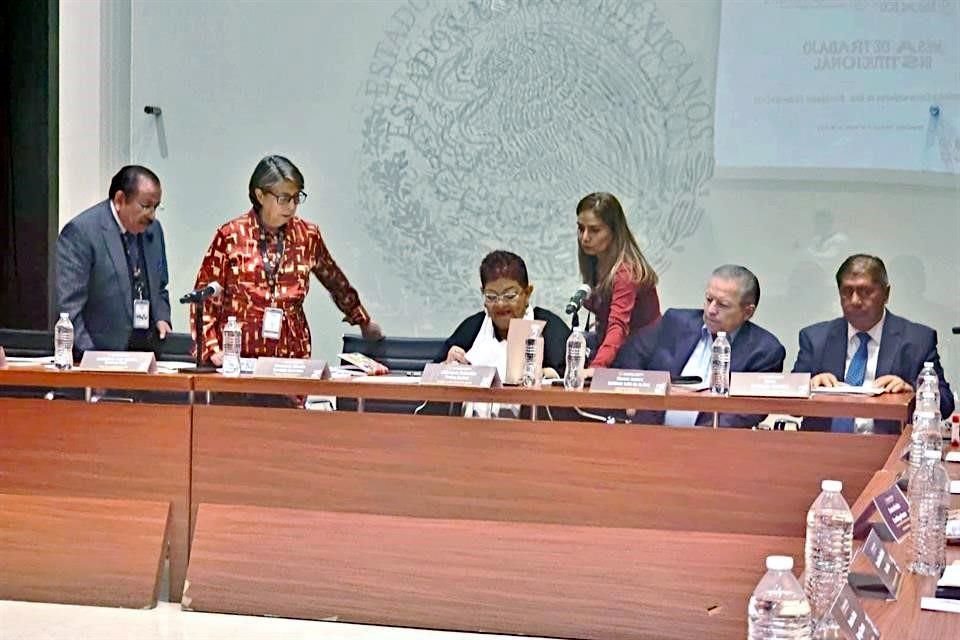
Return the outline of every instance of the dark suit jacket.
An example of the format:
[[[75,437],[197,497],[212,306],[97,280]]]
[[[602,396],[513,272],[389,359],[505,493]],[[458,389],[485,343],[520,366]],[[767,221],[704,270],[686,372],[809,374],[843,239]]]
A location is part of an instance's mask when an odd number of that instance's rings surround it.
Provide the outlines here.
[[[126,350],[133,328],[132,286],[122,239],[108,201],[104,200],[76,216],[62,229],[57,242],[57,312],[69,312],[75,333],[74,344],[77,351],[96,350]],[[159,221],[154,221],[143,234],[143,251],[150,294],[151,327],[161,320],[170,323],[171,313],[168,290],[168,272],[163,231]]]
[[[944,418],[954,411],[954,403],[952,393],[945,379],[937,350],[937,336],[934,330],[926,326],[911,322],[887,310],[880,343],[875,377],[894,374],[913,386],[925,361],[933,362],[940,380],[941,412]],[[840,380],[844,379],[848,340],[846,320],[842,317],[808,326],[799,332],[799,351],[793,372],[807,372],[813,375],[826,372],[832,373]],[[831,421],[827,419],[805,418],[803,428],[809,430],[829,430]],[[877,421],[874,427],[875,431],[881,433],[900,433],[899,425],[895,421]]]
[[[649,335],[630,342],[621,353],[619,364],[622,368],[667,371],[674,377],[679,376],[699,341],[703,324],[702,309],[667,309],[656,330]],[[747,320],[737,332],[731,345],[731,371],[742,372],[782,372],[786,349],[772,333]],[[763,419],[763,415],[731,414],[720,414],[718,419],[720,426],[752,427]],[[633,422],[644,424],[663,424],[664,412],[638,412]],[[699,415],[697,421],[698,426],[712,424],[712,414],[704,412]]]

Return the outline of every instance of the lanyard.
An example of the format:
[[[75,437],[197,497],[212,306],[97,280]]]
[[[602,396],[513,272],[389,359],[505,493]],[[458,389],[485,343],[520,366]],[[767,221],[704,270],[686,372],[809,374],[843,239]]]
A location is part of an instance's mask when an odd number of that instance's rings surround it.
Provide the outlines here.
[[[138,244],[135,253],[131,248],[130,243],[139,243],[139,236],[121,233],[121,238],[123,243],[128,265],[129,266],[134,293],[136,299],[143,299],[146,288],[145,275],[141,267],[142,248]]]
[[[275,303],[277,291],[277,277],[283,260],[284,250],[284,238],[285,234],[282,228],[279,231],[276,262],[270,260],[268,254],[268,245],[266,232],[261,223],[261,230],[259,247],[265,274],[269,288],[273,296]]]

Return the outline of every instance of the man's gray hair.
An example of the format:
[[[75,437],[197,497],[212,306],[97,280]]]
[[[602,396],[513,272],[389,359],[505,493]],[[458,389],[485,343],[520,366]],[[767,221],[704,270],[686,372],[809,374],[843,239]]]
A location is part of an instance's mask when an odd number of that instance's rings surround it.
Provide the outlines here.
[[[725,264],[714,269],[712,273],[712,277],[738,281],[739,285],[740,299],[740,304],[743,305],[749,304],[758,305],[760,297],[760,287],[759,282],[755,274],[744,266],[731,264]]]

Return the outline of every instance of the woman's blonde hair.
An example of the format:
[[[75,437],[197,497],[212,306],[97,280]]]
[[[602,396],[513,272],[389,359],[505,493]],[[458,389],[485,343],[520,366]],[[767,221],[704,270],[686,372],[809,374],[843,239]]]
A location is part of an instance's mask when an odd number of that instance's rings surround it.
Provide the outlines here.
[[[583,250],[578,239],[578,259],[580,271],[583,282],[604,293],[611,291],[614,277],[624,264],[629,268],[634,282],[637,286],[654,287],[658,284],[658,277],[651,264],[647,261],[629,228],[622,206],[613,194],[597,191],[586,196],[579,201],[576,210],[577,215],[590,210],[609,227],[612,233],[611,250],[615,253],[616,258],[610,272],[605,274],[597,274],[597,257],[588,255]]]

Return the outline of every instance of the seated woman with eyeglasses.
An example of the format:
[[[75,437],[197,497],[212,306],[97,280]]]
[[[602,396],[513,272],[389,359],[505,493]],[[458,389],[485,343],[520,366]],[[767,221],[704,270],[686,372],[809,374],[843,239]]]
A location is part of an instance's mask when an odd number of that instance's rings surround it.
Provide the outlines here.
[[[242,329],[242,357],[274,357],[307,358],[311,351],[311,336],[303,306],[312,272],[330,293],[334,302],[344,314],[344,321],[358,326],[366,339],[382,339],[382,331],[361,304],[357,293],[333,259],[324,242],[317,225],[297,217],[298,206],[306,200],[303,175],[291,161],[282,156],[270,155],[259,161],[250,179],[248,191],[252,209],[221,226],[217,231],[202,262],[195,285],[198,289],[216,280],[223,288],[222,294],[203,303],[202,360],[220,366],[223,360],[221,332],[229,316],[235,316]]]
[[[563,374],[565,366],[565,347],[570,330],[561,318],[549,311],[539,307],[529,307],[529,300],[534,288],[529,282],[525,263],[518,255],[505,251],[493,251],[483,258],[479,269],[484,310],[464,319],[447,341],[438,361],[497,367],[501,379],[505,376],[507,355],[507,335],[511,319],[518,318],[543,321],[544,355],[543,359],[544,377],[556,377]]]

